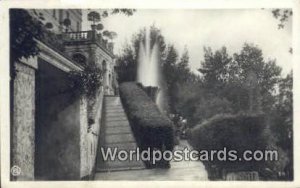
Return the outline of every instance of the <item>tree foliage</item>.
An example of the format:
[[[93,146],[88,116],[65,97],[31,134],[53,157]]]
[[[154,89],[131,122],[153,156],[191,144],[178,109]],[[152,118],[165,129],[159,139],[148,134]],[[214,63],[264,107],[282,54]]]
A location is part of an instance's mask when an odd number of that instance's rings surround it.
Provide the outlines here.
[[[26,10],[22,9],[10,9],[10,53],[11,61],[14,62],[21,59],[22,58],[29,58],[34,56],[38,54],[39,50],[37,46],[37,41],[35,40],[41,40],[43,37],[43,26],[42,22],[35,18],[30,15]]]
[[[133,12],[136,12],[136,9],[112,9],[111,14],[116,14],[121,13],[127,16],[131,16],[135,13]]]
[[[278,25],[278,29],[283,29],[285,25],[285,24],[288,20],[293,14],[292,9],[276,9],[272,10],[272,13],[275,19],[277,19],[281,22]]]
[[[71,88],[78,92],[80,95],[95,96],[96,93],[102,84],[103,74],[103,70],[99,67],[95,65],[88,65],[90,66],[86,66],[83,71],[73,71],[69,72],[68,76],[72,82]]]
[[[196,125],[204,122],[218,114],[242,114],[264,113],[268,121],[266,134],[274,139],[268,140],[268,147],[275,148],[280,152],[281,158],[278,162],[271,164],[264,163],[266,168],[270,168],[272,172],[272,177],[278,171],[285,169],[287,176],[283,178],[292,177],[292,139],[291,135],[292,129],[292,74],[289,74],[286,78],[282,78],[281,69],[276,63],[274,59],[265,59],[262,51],[257,45],[245,43],[240,51],[229,54],[225,46],[215,51],[208,47],[204,47],[204,58],[198,70],[199,74],[194,73],[190,69],[190,60],[187,48],[180,55],[174,45],[166,43],[164,38],[159,29],[151,26],[150,33],[151,38],[150,45],[152,49],[155,42],[159,45],[159,63],[161,68],[163,81],[161,85],[165,95],[164,101],[167,103],[167,112],[183,116],[187,121],[188,127],[192,128]],[[117,59],[118,64],[119,82],[136,80],[136,76],[139,48],[141,43],[145,42],[145,30],[143,29],[133,36],[132,43],[127,45],[123,52]],[[268,177],[267,173],[262,176]],[[262,169],[263,173],[268,172]]]
[[[94,11],[90,11],[87,15],[87,20],[92,22],[92,26],[96,26],[95,28],[98,32],[102,33],[103,36],[111,40],[115,39],[117,37],[117,33],[113,31],[103,30],[104,28],[104,24],[103,26],[102,20],[110,16],[111,15],[119,14],[123,14],[127,16],[132,16],[136,10],[134,9],[100,9],[102,10]]]
[[[204,49],[205,53],[201,68],[199,70],[203,76],[205,85],[211,92],[223,97],[232,102],[235,112],[242,110],[246,112],[249,108],[249,93],[253,91],[257,98],[261,97],[261,101],[256,101],[266,110],[270,109],[274,101],[271,100],[275,90],[275,87],[279,80],[281,75],[281,68],[277,66],[275,60],[264,60],[262,50],[251,44],[245,43],[241,51],[230,56],[225,47],[213,53],[211,49],[207,48]],[[251,74],[255,76],[249,80]]]
[[[89,12],[87,16],[89,22],[90,20],[94,25],[99,22],[101,21],[100,13],[99,13],[95,11],[90,11],[92,12]]]
[[[135,81],[137,77],[137,66],[136,55],[134,51],[131,46],[127,45],[123,48],[122,54],[121,55],[117,57],[116,63],[117,65],[118,81],[119,83],[126,82]]]
[[[261,49],[253,44],[245,44],[240,52],[229,55],[226,51],[225,47],[213,53],[211,49],[205,49],[204,59],[199,70],[203,76],[203,85],[206,90],[206,95],[200,97],[200,101],[194,111],[194,116],[193,120],[203,122],[208,118],[221,113],[234,113],[247,112],[248,114],[260,112],[264,113],[268,120],[268,129],[271,129],[268,133],[272,139],[268,141],[268,147],[277,149],[280,154],[280,158],[275,164],[268,164],[274,176],[278,171],[285,172],[284,179],[292,179],[293,173],[292,163],[293,159],[292,138],[292,74],[288,74],[284,79],[281,74],[281,68],[276,65],[276,60],[265,60]],[[270,176],[263,173],[262,176]],[[252,105],[254,108],[250,110]]]

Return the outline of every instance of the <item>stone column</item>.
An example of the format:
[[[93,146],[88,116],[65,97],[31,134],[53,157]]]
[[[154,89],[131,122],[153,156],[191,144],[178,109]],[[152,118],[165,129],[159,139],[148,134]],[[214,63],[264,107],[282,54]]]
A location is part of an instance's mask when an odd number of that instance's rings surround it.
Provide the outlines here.
[[[13,93],[10,95],[13,97],[12,112],[12,116],[13,118],[11,128],[11,167],[15,173],[12,173],[11,178],[13,180],[34,180],[34,163],[35,141],[34,143],[35,135],[35,68],[37,68],[37,58],[26,60],[26,61],[15,63],[15,68],[16,74],[14,79],[12,80],[13,84]]]

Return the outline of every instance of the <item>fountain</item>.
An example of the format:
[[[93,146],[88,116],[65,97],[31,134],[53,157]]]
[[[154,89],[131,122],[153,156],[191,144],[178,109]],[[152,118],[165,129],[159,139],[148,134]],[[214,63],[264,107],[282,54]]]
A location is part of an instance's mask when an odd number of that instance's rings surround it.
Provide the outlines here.
[[[162,92],[159,92],[160,85],[159,78],[159,73],[160,73],[158,60],[159,58],[158,46],[156,42],[154,44],[152,48],[151,47],[151,42],[150,29],[146,27],[145,32],[145,41],[141,40],[140,43],[138,56],[138,60],[137,81],[147,88],[145,90],[152,99],[157,103],[157,104],[161,111],[162,109],[161,101],[162,97]]]

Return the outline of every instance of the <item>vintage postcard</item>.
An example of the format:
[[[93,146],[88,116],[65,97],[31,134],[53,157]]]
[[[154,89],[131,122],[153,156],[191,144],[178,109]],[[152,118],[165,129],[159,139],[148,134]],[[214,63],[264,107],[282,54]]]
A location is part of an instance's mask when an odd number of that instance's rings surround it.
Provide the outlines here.
[[[98,186],[159,187],[242,187],[264,186],[281,187],[299,187],[299,123],[297,105],[299,90],[299,47],[300,1],[201,1],[142,1],[131,0],[123,1],[74,1],[15,1],[1,1],[1,103],[1,187],[94,187]]]

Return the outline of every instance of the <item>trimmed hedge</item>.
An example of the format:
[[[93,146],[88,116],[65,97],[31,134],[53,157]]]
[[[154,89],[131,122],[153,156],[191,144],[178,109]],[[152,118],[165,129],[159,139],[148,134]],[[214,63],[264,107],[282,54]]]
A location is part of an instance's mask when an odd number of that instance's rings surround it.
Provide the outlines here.
[[[139,145],[142,149],[147,149],[148,147],[152,149],[168,150],[172,150],[174,146],[174,127],[171,121],[164,115],[160,112],[157,106],[145,92],[143,89],[133,82],[125,82],[120,85],[120,95],[121,99],[126,111],[134,133],[135,133],[136,138]]]
[[[239,153],[238,158],[242,158],[242,155],[245,150],[252,150],[250,151],[259,150],[263,150],[267,149],[270,144],[270,137],[266,133],[266,124],[263,115],[245,114],[231,115],[227,115],[223,114],[215,116],[204,122],[194,127],[190,132],[190,142],[193,147],[198,150],[222,150],[226,146],[227,152],[230,150],[235,150]],[[264,161],[257,162],[255,161],[248,162],[236,160],[237,161],[223,161],[214,159],[213,161],[205,161],[204,163],[208,171],[217,169],[225,171],[258,171],[260,174],[262,169],[266,168],[266,162]],[[211,177],[215,175],[210,174]]]

